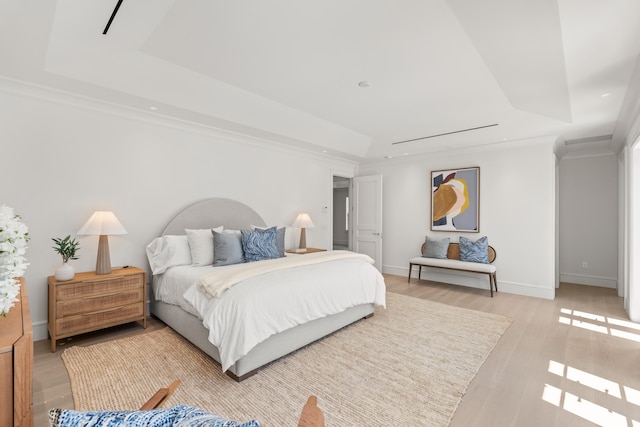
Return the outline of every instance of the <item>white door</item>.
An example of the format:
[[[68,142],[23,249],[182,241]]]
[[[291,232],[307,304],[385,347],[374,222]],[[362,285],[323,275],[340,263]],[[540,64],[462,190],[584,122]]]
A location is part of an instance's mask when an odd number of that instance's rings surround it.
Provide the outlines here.
[[[354,251],[359,253],[363,253],[368,255],[374,259],[376,268],[382,272],[382,175],[373,175],[375,176],[355,177],[353,180],[354,187],[353,196],[354,201],[353,205]]]

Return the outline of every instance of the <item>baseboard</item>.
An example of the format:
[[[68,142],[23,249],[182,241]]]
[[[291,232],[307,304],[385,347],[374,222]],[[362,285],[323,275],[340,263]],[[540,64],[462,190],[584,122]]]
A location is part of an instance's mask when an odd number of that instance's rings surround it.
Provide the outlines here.
[[[615,278],[587,275],[560,273],[560,281],[566,283],[572,283],[577,284],[617,289],[617,279]]]
[[[41,321],[39,322],[33,322],[32,326],[33,330],[33,340],[35,341],[44,340],[49,338],[48,329],[48,322],[46,321]]]
[[[489,290],[489,284],[487,276],[483,274],[478,274],[459,271],[448,270],[445,272],[439,269],[431,269],[427,267],[422,267],[422,279],[444,283],[453,284]],[[497,280],[498,288],[499,292],[503,292],[552,300],[555,298],[555,288],[543,288],[528,284]],[[397,266],[383,265],[383,273],[406,277],[408,276],[409,271],[408,267],[401,267]],[[411,277],[417,279],[418,273],[418,269],[414,267]]]

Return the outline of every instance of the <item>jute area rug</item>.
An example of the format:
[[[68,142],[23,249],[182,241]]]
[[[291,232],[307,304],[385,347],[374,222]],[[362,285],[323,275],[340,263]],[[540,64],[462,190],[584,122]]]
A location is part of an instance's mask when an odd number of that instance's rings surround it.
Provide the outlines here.
[[[256,375],[238,384],[223,374],[219,365],[169,328],[86,347],[73,347],[65,350],[62,357],[69,373],[75,406],[77,410],[112,409],[137,409],[158,389],[179,378],[183,382],[164,407],[179,403],[189,404],[237,421],[259,420],[263,426],[296,426],[302,407],[309,395],[316,395],[328,426],[447,426],[470,382],[512,321],[505,317],[450,306],[388,292],[386,309],[377,308],[373,317],[356,323],[266,366]]]

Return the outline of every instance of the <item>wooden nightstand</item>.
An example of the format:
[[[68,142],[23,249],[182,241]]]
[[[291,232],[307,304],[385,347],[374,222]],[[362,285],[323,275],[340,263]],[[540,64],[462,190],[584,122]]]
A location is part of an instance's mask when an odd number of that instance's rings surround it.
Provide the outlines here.
[[[146,302],[147,288],[145,271],[135,267],[112,269],[110,274],[98,275],[94,272],[77,273],[73,279],[68,281],[57,281],[54,276],[48,277],[48,328],[51,339],[51,351],[55,353],[57,340],[63,338],[135,321],[142,321],[142,325],[146,330]]]
[[[317,252],[322,252],[326,251],[326,249],[314,248],[305,248],[307,249],[303,252],[298,252],[298,250],[294,249],[286,250],[285,252],[293,254],[305,254]]]

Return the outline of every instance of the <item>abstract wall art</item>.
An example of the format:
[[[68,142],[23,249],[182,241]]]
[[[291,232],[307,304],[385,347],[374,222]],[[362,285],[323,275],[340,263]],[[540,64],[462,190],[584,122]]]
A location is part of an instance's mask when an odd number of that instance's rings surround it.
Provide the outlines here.
[[[431,171],[431,230],[440,231],[479,232],[479,167],[435,171]]]

